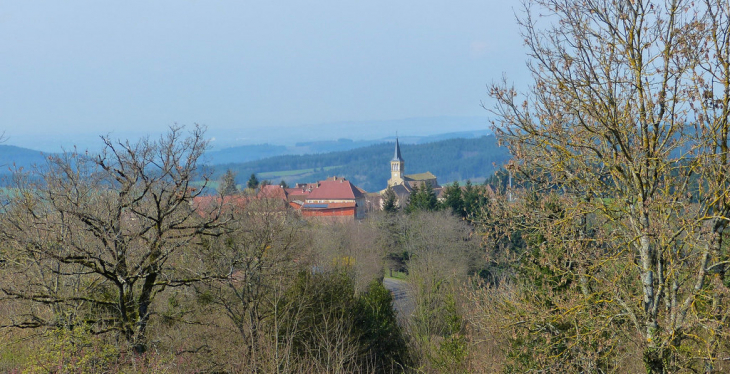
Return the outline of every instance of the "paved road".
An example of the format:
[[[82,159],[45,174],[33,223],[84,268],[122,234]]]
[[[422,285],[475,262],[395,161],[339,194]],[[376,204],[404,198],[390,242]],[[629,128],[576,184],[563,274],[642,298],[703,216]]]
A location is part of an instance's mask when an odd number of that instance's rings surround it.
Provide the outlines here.
[[[397,311],[399,320],[405,318],[411,314],[414,308],[413,301],[410,296],[407,283],[402,280],[391,278],[383,278],[383,286],[393,294],[394,302],[394,309]]]

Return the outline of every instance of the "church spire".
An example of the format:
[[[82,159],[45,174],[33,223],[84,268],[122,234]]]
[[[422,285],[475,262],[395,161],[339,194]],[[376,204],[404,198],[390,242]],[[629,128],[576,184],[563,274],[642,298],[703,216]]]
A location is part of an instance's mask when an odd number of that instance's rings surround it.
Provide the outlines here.
[[[404,169],[405,163],[401,155],[398,137],[396,137],[395,149],[393,158],[390,162],[391,170],[391,177],[388,182],[388,185],[391,186],[402,184],[404,181]]]
[[[397,136],[395,146],[394,159],[393,157],[392,161],[398,161],[403,162],[403,158],[402,160],[399,144],[398,137]]]

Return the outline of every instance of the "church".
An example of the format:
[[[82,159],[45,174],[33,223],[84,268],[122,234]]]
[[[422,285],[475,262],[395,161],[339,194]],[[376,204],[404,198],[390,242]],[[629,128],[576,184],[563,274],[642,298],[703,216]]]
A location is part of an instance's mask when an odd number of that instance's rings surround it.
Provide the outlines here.
[[[398,199],[399,205],[404,205],[407,201],[414,188],[421,188],[426,184],[431,185],[438,197],[441,191],[441,186],[439,186],[435,175],[428,171],[424,173],[405,175],[405,162],[401,154],[398,138],[396,138],[394,156],[390,163],[390,178],[388,181],[388,187],[392,188]],[[386,192],[387,188],[379,192],[381,196]]]

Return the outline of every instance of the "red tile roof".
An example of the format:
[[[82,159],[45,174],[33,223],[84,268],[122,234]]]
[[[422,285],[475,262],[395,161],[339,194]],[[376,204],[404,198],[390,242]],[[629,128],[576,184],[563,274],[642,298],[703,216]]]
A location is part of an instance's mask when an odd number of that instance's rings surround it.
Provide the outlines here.
[[[363,194],[360,189],[351,184],[350,182],[344,179],[339,179],[335,178],[334,180],[321,181],[319,187],[315,189],[307,196],[307,200],[322,200],[345,199],[355,199],[362,198]]]

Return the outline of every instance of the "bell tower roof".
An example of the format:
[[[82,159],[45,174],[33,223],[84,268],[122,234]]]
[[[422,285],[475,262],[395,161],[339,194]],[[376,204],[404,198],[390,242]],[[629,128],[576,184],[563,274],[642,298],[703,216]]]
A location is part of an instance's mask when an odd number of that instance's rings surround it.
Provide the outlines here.
[[[390,161],[398,161],[403,162],[403,159],[402,159],[400,150],[398,138],[396,138],[395,149],[394,154],[394,158]]]

